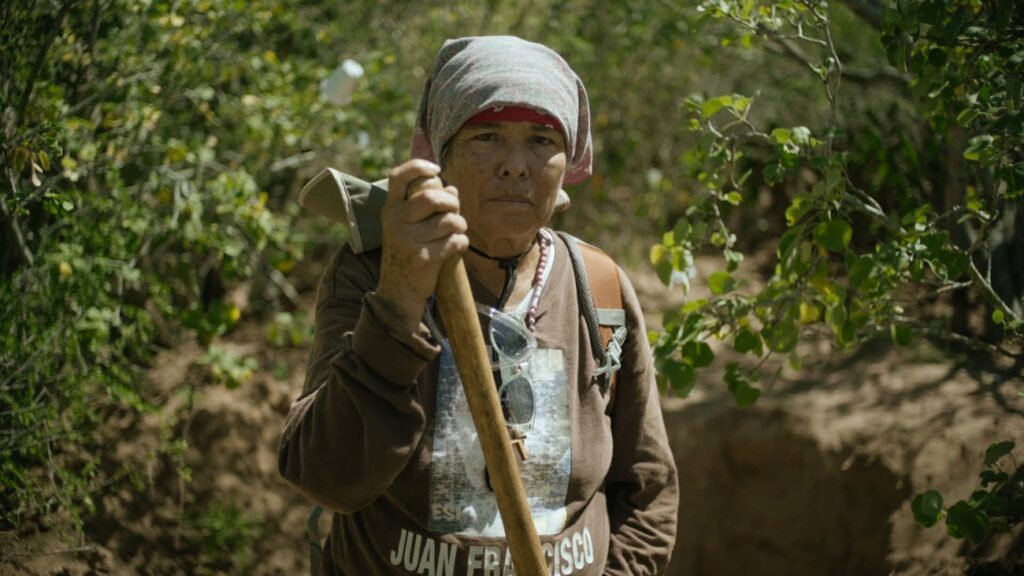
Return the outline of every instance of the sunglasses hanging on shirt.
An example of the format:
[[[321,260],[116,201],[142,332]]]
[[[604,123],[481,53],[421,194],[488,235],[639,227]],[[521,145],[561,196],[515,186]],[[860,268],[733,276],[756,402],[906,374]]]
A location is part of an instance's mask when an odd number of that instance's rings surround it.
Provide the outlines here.
[[[491,366],[502,375],[502,383],[499,388],[499,397],[508,426],[515,435],[523,438],[532,428],[535,415],[535,398],[532,381],[529,376],[530,361],[537,346],[536,338],[519,316],[478,304],[477,308],[480,313],[490,318],[488,334],[492,349],[498,358]]]

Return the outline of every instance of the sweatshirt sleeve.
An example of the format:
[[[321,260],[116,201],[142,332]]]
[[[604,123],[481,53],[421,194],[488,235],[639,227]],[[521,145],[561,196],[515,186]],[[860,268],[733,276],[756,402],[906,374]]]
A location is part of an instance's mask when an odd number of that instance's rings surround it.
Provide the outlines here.
[[[440,352],[423,323],[417,332],[409,334],[391,310],[371,291],[376,287],[378,263],[371,256],[355,255],[346,246],[335,255],[321,281],[318,292],[314,339],[302,395],[293,403],[286,418],[280,445],[278,467],[283,477],[307,497],[333,510],[348,513],[361,509],[381,494],[404,468],[421,439],[426,420],[416,384],[419,373]]]
[[[612,420],[614,451],[606,483],[611,533],[606,575],[646,575],[661,574],[665,570],[675,542],[678,507],[678,491],[676,466],[668,442],[658,394],[652,356],[640,307],[632,285],[620,269],[620,279],[627,319],[628,338],[623,348],[622,366],[618,374]]]

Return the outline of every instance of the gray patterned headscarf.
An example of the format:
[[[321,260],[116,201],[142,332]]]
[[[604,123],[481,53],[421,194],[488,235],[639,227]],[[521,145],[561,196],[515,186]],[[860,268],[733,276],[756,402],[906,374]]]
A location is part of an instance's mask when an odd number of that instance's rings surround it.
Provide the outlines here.
[[[484,110],[508,106],[526,107],[549,115],[559,120],[564,132],[568,160],[564,184],[570,185],[585,181],[591,174],[592,156],[588,97],[583,83],[564,60],[556,53],[545,46],[510,36],[486,36],[448,40],[440,50],[422,96],[412,146],[412,156],[436,162],[444,146],[472,116]]]

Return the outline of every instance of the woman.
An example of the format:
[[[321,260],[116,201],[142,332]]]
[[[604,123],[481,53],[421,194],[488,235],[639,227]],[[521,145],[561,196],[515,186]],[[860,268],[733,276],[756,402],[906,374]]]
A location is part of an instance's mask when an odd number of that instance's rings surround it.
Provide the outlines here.
[[[568,204],[561,185],[585,181],[592,167],[588,100],[582,83],[565,62],[549,48],[512,37],[478,37],[448,41],[441,50],[422,98],[411,160],[390,171],[388,197],[382,213],[382,248],[357,256],[346,246],[335,255],[320,285],[316,315],[317,332],[303,394],[291,408],[283,434],[279,464],[282,475],[308,497],[335,510],[322,574],[498,575],[514,573],[501,522],[463,392],[432,298],[441,264],[450,255],[462,251],[485,333],[489,335],[510,432],[524,446],[519,464],[532,515],[552,574],[661,574],[674,544],[677,501],[676,472],[665,434],[641,312],[632,286],[619,270],[628,334],[623,348],[613,408],[606,389],[594,383],[595,364],[578,307],[573,270],[563,241],[544,227],[556,210]],[[532,344],[525,356],[512,358],[496,329],[509,323],[526,332]]]

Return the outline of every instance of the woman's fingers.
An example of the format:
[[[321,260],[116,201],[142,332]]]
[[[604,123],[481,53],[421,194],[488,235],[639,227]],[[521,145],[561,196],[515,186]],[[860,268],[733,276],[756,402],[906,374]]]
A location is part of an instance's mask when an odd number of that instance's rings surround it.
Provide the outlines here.
[[[448,187],[442,189],[428,188],[417,191],[403,203],[399,211],[399,219],[406,223],[415,223],[431,217],[437,213],[459,212],[459,201],[457,195],[452,193],[454,187]]]
[[[422,160],[411,160],[391,170],[389,174],[389,192],[382,211],[383,255],[377,289],[378,295],[396,303],[408,317],[410,323],[419,321],[423,304],[435,288],[441,264],[451,255],[468,249],[467,223],[459,211],[458,191],[453,187],[444,187],[435,164]]]
[[[408,225],[406,239],[414,243],[421,243],[432,242],[454,234],[465,234],[467,227],[465,219],[460,214],[448,212],[450,213],[437,214],[424,220]]]
[[[420,256],[430,260],[441,261],[445,260],[453,254],[466,251],[469,245],[469,238],[463,234],[454,234],[423,245],[425,253]]]
[[[389,184],[388,191],[388,201],[394,203],[404,201],[411,192],[410,185],[421,179],[427,179],[437,176],[440,172],[440,167],[433,163],[422,159],[412,159],[392,169],[388,175]]]
[[[444,187],[439,177],[439,168],[433,163],[420,159],[413,159],[391,170],[389,177],[388,211],[399,221],[405,224],[412,224],[431,218],[438,213],[459,212],[458,192],[453,186]]]
[[[459,214],[458,190],[451,186],[444,187],[436,171],[438,166],[423,160],[413,159],[393,169],[389,174],[389,195],[384,207],[383,220],[385,243],[385,252],[397,257],[395,250],[409,254],[416,254],[417,258],[439,253],[424,246],[454,235],[464,235],[467,228],[466,220]],[[462,239],[456,239],[456,244],[463,244]]]

